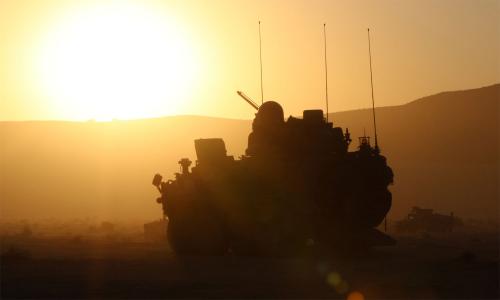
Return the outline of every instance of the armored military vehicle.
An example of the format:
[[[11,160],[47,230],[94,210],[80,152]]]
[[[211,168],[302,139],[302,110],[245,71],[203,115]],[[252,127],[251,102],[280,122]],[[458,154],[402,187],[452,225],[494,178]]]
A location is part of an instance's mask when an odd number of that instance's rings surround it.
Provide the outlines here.
[[[458,218],[451,212],[450,215],[446,215],[435,213],[433,209],[426,209],[415,206],[407,216],[406,218],[397,222],[395,229],[401,233],[421,233],[444,232],[452,232],[454,228],[464,225],[463,224],[462,220]]]
[[[180,158],[181,173],[176,173],[173,180],[162,181],[162,176],[156,173],[153,182],[162,195],[158,199],[168,220],[168,240],[175,251],[180,254],[202,254],[219,255],[229,252],[239,255],[275,255],[307,252],[313,249],[339,250],[364,248],[376,245],[389,245],[394,243],[393,239],[376,229],[383,221],[391,206],[392,197],[388,187],[393,181],[393,172],[380,152],[378,145],[372,146],[368,136],[359,137],[359,145],[355,151],[348,151],[351,140],[348,129],[344,131],[326,120],[322,110],[304,110],[302,118],[290,117],[285,121],[282,107],[277,102],[267,101],[260,106],[240,93],[242,97],[257,110],[248,139],[246,153],[238,159],[227,155],[224,141],[219,138],[198,139],[194,141],[197,158],[194,167],[188,158]]]

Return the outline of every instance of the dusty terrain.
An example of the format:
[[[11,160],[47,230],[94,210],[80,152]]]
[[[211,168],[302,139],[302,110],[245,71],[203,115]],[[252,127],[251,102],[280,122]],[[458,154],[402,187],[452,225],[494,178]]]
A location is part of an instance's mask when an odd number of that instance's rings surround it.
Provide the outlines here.
[[[154,243],[130,237],[88,238],[84,236],[41,238],[33,236],[4,236],[1,241],[2,258],[1,263],[1,298],[65,298],[82,297],[107,298],[345,298],[356,291],[364,295],[365,299],[386,298],[427,298],[478,299],[499,297],[498,235],[493,232],[480,234],[476,232],[441,235],[421,235],[410,237],[398,237],[398,246],[376,249],[353,257],[261,258],[227,256],[223,257],[176,257],[165,243]]]

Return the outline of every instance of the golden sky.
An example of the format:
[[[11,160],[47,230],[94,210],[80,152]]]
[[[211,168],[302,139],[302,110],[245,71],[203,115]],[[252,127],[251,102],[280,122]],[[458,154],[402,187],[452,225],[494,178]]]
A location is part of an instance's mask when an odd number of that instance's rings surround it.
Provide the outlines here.
[[[259,45],[257,20],[262,20],[264,99],[279,101],[287,114],[300,114],[304,108],[324,108],[323,22],[327,23],[330,110],[335,111],[368,107],[370,103],[370,85],[366,28],[371,27],[376,106],[402,104],[420,97],[443,91],[473,88],[500,82],[500,1],[461,0],[409,1],[358,1],[304,0],[194,1],[0,0],[0,120],[40,120],[44,119],[87,120],[130,119],[182,114],[218,116],[232,118],[253,118],[253,110],[237,96],[236,90],[241,90],[260,103]]]

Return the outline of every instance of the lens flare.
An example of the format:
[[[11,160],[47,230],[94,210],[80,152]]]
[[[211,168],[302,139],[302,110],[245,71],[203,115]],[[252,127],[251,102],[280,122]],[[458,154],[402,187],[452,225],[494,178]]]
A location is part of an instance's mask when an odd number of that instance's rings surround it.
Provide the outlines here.
[[[365,299],[363,294],[357,291],[352,291],[354,292],[350,292],[347,298],[347,300],[363,300]]]

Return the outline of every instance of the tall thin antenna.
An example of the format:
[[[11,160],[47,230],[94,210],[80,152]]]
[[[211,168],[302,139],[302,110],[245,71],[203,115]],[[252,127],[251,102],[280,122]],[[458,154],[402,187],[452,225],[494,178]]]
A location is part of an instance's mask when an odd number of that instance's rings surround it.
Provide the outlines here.
[[[260,63],[260,74],[261,92],[261,104],[263,104],[263,73],[262,54],[262,47],[261,28],[261,22],[260,20],[258,21],[259,27],[259,45]]]
[[[378,141],[377,136],[376,119],[375,110],[374,97],[373,78],[372,66],[371,51],[370,33],[370,29],[368,27],[367,32],[368,30],[368,39],[369,53],[370,73],[371,87],[372,107],[373,118],[374,128],[375,145],[375,149],[378,150]]]
[[[326,120],[328,123],[329,115],[328,117],[329,112],[329,108],[328,91],[328,77],[327,58],[327,50],[326,31],[326,23],[324,23],[324,31],[323,29],[324,37],[324,55],[325,75],[325,91],[326,111]]]

